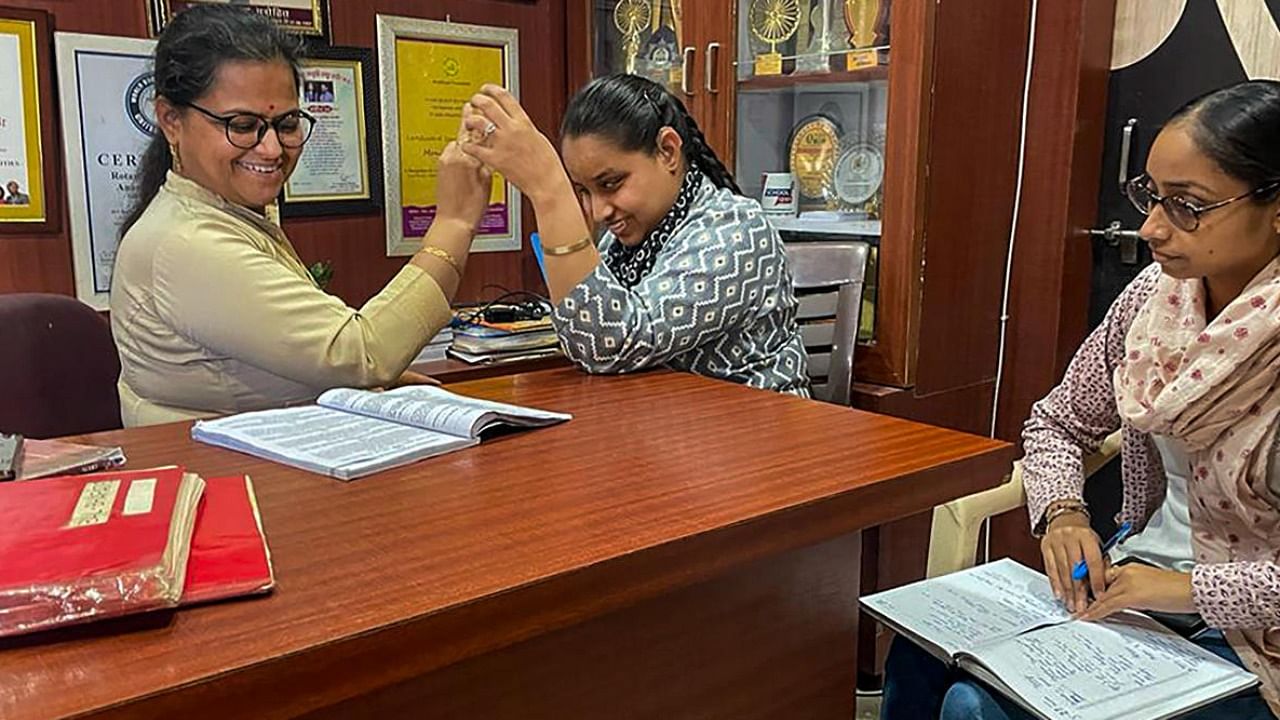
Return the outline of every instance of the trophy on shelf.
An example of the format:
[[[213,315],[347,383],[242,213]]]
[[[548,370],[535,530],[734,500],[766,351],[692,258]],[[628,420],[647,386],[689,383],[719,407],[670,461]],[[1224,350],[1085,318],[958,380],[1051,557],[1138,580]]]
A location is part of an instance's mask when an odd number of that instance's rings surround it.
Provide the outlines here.
[[[840,149],[841,127],[835,119],[823,112],[804,117],[793,129],[788,145],[788,155],[791,172],[795,178],[799,196],[797,205],[800,211],[819,209],[832,209],[837,206],[834,188],[834,176]]]
[[[625,72],[634,73],[636,69],[636,62],[640,47],[640,35],[649,25],[651,21],[651,12],[649,0],[618,0],[613,13],[615,27],[623,37],[623,49],[625,61]]]
[[[869,220],[880,220],[885,166],[885,131],[883,126],[873,126],[866,134],[856,138],[846,136],[842,144],[842,149],[834,167],[832,185],[837,207],[844,212],[850,212]]]
[[[798,33],[795,73],[822,73],[829,72],[830,41],[829,34],[829,0],[806,0],[809,4],[802,9],[800,27]]]
[[[852,50],[847,56],[847,69],[851,71],[858,69],[877,65],[879,61],[878,53],[873,47],[875,43],[882,9],[883,0],[844,0],[844,19],[849,35],[848,41]]]
[[[778,43],[783,43],[792,38],[799,29],[800,21],[799,0],[752,0],[749,10],[748,20],[751,32],[757,38],[770,46],[770,52],[755,57],[755,75],[781,75],[783,56],[777,49]]]
[[[673,6],[670,17],[671,22],[667,22],[666,4],[661,0],[653,0],[651,12],[652,22],[648,39],[644,42],[639,52],[638,73],[656,82],[678,87],[682,78],[682,70],[680,60],[680,42],[676,12]]]
[[[878,206],[877,195],[882,185],[884,174],[884,156],[880,149],[872,143],[861,142],[852,144],[845,148],[836,162],[833,174],[833,186],[835,195],[841,210],[853,211],[872,219],[878,218]]]

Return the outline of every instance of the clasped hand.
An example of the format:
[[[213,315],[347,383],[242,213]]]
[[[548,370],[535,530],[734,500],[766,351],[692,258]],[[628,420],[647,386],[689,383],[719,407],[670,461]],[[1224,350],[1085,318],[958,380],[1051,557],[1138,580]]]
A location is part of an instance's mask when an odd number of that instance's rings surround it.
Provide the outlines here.
[[[1058,518],[1050,525],[1041,543],[1046,572],[1055,595],[1080,620],[1099,620],[1124,609],[1147,610],[1175,613],[1196,612],[1190,574],[1133,563],[1115,567],[1102,555],[1100,538],[1089,528],[1088,518],[1082,514],[1070,513]],[[1088,568],[1087,580],[1072,580],[1073,567],[1083,558]],[[1091,589],[1094,600],[1088,600]]]
[[[558,154],[550,142],[537,128],[516,99],[506,89],[487,83],[464,107],[460,143],[462,151],[483,163],[493,171],[502,175],[535,203],[547,192],[555,189],[557,180],[562,180],[564,175]]]

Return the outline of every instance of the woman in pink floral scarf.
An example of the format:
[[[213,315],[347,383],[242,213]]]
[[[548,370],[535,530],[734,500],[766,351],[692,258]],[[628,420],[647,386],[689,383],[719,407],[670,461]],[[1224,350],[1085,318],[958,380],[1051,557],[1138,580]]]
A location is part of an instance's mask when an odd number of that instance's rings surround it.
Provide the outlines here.
[[[1127,195],[1147,218],[1140,231],[1155,260],[1125,290],[1075,356],[1062,383],[1035,406],[1024,431],[1024,480],[1033,532],[1042,535],[1043,560],[1055,594],[1082,619],[1100,619],[1125,608],[1173,614],[1208,626],[1192,640],[1260,677],[1260,690],[1212,705],[1187,717],[1248,719],[1280,717],[1280,456],[1276,441],[1280,401],[1280,82],[1251,80],[1193,100],[1170,119],[1153,144],[1144,174],[1128,184]],[[1026,718],[1028,714],[973,681],[956,677],[918,648],[898,640],[889,658],[882,718]],[[1130,522],[1138,533],[1104,557],[1083,499],[1082,459],[1118,428],[1123,430],[1124,498],[1118,522]],[[1082,559],[1090,568],[1087,581],[1072,581],[1072,567]]]

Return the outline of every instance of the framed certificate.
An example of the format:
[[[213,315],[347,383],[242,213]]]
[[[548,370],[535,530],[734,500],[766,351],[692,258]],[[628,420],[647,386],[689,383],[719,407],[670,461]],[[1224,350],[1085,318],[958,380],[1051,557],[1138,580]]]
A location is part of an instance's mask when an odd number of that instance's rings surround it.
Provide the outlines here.
[[[299,91],[301,107],[317,119],[317,123],[299,158],[298,163],[283,190],[282,214],[286,217],[369,213],[376,212],[382,204],[381,148],[368,131],[379,126],[379,118],[375,75],[372,51],[361,48],[314,47],[304,61]]]
[[[144,149],[158,130],[154,108],[155,86],[152,62],[155,40],[58,32],[55,38],[66,165],[66,178],[76,292],[78,299],[100,310],[107,308],[113,267],[122,223],[134,201],[135,177]]]
[[[175,14],[196,5],[205,4],[229,4],[241,6],[266,16],[285,28],[308,36],[327,37],[328,9],[326,0],[149,0],[151,4],[150,23],[153,36],[157,35]]]
[[[381,95],[387,255],[413,255],[435,217],[438,159],[446,144],[457,137],[463,104],[486,83],[501,84],[519,99],[518,36],[517,30],[377,15],[377,31]],[[494,175],[489,207],[481,222],[472,252],[520,250],[520,193],[500,176]]]
[[[52,60],[50,47],[51,29],[49,15],[42,11],[0,7],[0,233],[36,233],[57,232],[62,223],[55,191],[58,183],[49,181],[56,172],[56,147],[53,140]]]

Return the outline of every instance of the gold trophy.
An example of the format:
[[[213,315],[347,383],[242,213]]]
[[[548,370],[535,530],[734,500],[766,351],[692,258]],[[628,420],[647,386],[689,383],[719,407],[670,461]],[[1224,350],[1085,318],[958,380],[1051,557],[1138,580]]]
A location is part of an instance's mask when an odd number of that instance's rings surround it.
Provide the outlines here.
[[[755,57],[755,75],[781,75],[783,56],[777,50],[777,45],[786,41],[793,37],[799,28],[800,22],[799,0],[752,0],[748,15],[751,32],[757,38],[770,46],[770,52]]]
[[[613,13],[615,26],[623,38],[623,48],[625,60],[625,72],[634,74],[636,67],[636,60],[640,47],[640,37],[642,32],[648,28],[651,20],[651,12],[648,0],[618,0]]]
[[[844,17],[846,26],[849,32],[849,44],[854,50],[847,55],[847,69],[851,71],[866,67],[878,65],[878,52],[873,49],[862,49],[872,47],[876,41],[878,23],[882,10],[882,0],[844,0]]]

